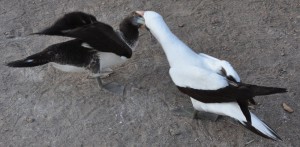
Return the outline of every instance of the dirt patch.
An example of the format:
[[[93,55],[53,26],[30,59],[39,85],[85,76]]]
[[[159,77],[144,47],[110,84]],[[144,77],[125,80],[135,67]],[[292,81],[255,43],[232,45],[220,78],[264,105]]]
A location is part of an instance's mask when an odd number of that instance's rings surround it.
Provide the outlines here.
[[[73,11],[83,11],[93,14],[100,20],[116,27],[121,20],[129,13],[134,10],[154,10],[162,14],[173,32],[181,39],[194,49],[231,62],[244,82],[269,86],[288,87],[289,93],[255,98],[261,104],[252,111],[275,129],[284,141],[276,142],[259,137],[239,125],[233,120],[225,117],[216,122],[205,120],[194,120],[190,117],[179,116],[171,110],[181,107],[191,107],[189,98],[179,92],[173,84],[168,74],[169,67],[164,54],[159,44],[145,31],[141,32],[140,42],[131,61],[116,69],[116,73],[104,81],[107,82],[115,81],[125,85],[126,93],[123,97],[110,94],[99,90],[95,80],[87,79],[85,74],[73,74],[63,73],[47,65],[28,69],[14,69],[0,65],[1,76],[0,89],[0,146],[160,146],[300,146],[299,101],[300,53],[299,49],[300,35],[300,4],[298,0],[257,1],[253,0],[233,0],[229,1],[213,0],[202,0],[186,1],[172,0],[158,1],[134,0],[130,1],[124,0],[55,0],[51,1],[43,0],[22,1],[12,0],[1,0],[0,5],[0,54],[2,63],[21,58],[39,51],[54,43],[60,42],[66,39],[59,37],[50,37],[26,36],[31,33],[43,29],[65,13]],[[287,104],[295,111],[288,114],[282,107],[282,102]]]

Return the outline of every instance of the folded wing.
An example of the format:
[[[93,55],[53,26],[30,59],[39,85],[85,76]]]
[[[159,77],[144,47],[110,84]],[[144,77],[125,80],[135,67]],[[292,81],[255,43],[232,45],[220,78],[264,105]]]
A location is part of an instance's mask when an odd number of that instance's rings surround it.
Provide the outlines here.
[[[112,27],[104,23],[97,21],[95,17],[89,14],[81,12],[74,12],[67,14],[58,20],[50,27],[40,32],[33,34],[46,35],[53,35],[69,37],[80,39],[96,50],[103,52],[112,52],[120,56],[124,56],[130,58],[132,54],[132,50],[120,37],[114,30]]]

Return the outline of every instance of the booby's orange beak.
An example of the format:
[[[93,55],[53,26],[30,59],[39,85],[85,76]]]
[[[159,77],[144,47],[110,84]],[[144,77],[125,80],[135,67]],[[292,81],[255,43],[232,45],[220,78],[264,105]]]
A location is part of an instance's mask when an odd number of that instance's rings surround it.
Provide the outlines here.
[[[144,11],[135,11],[136,13],[142,17],[144,16]]]

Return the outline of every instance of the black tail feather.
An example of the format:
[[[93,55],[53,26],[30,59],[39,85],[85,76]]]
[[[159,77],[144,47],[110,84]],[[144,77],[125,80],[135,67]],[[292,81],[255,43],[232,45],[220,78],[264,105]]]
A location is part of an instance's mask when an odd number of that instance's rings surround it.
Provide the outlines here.
[[[270,139],[275,141],[279,140],[282,141],[281,137],[279,137],[279,135],[272,129],[268,126],[268,127],[271,133],[272,131],[272,135],[276,137],[277,138],[273,138],[266,135],[261,132],[250,124],[251,123],[245,122],[243,123],[239,122],[239,123],[249,130],[256,134],[265,138]],[[264,123],[263,120],[262,122]]]
[[[269,87],[262,86],[252,85],[248,84],[247,87],[249,87],[252,91],[254,95],[255,96],[270,95],[270,94],[283,93],[287,92],[287,89],[285,88]]]
[[[60,28],[55,27],[52,27],[48,28],[42,31],[29,34],[30,35],[49,35],[57,36],[61,36],[65,35],[61,32]]]

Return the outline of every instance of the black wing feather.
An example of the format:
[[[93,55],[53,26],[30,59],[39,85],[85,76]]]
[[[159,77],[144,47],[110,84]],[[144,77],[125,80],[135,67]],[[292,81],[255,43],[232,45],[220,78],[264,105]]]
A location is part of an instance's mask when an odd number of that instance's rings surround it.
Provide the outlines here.
[[[242,111],[248,123],[249,122],[251,125],[251,115],[248,108],[248,103],[247,99],[246,101],[242,99],[238,98],[237,101],[237,102],[240,107],[240,108]]]
[[[248,122],[251,122],[251,118],[250,113],[248,107],[249,102],[253,104],[255,104],[256,103],[253,99],[254,96],[266,94],[264,95],[279,93],[286,92],[286,90],[282,88],[266,87],[247,84],[241,83],[237,83],[231,80],[230,79],[229,85],[226,87],[215,90],[203,90],[195,89],[187,87],[181,87],[177,86],[178,89],[182,92],[186,94],[195,99],[204,103],[216,103],[233,102],[237,102],[239,105]]]
[[[244,123],[244,124],[240,122],[239,122],[240,124],[244,126],[244,127],[248,129],[254,133],[268,139],[272,139],[272,140],[276,141],[276,139],[274,139],[264,134],[258,130],[254,127],[253,127],[251,123],[245,122]],[[271,131],[272,135],[274,135],[277,139],[282,141],[281,137],[269,126],[268,125],[268,129]],[[262,122],[266,124],[265,125],[267,124],[263,121]]]
[[[50,27],[42,31],[37,33],[32,34],[47,35],[53,35],[69,37],[80,39],[87,43],[92,47],[97,50],[103,52],[111,52],[116,54],[120,56],[124,56],[128,58],[132,57],[132,51],[130,47],[121,39],[111,26],[101,22],[97,21],[95,17],[92,15],[81,12],[73,12],[67,14],[58,20]]]
[[[73,12],[66,14],[55,22],[53,25],[48,28],[45,29],[45,30],[32,34],[45,35],[54,35],[63,36],[65,31],[66,32],[72,30],[92,24],[98,22],[95,16],[86,13],[80,12]]]
[[[113,29],[112,27],[106,24],[99,22],[95,23],[87,26],[75,29],[71,31],[66,32],[64,35],[65,36],[71,37],[78,38],[86,42],[91,46],[97,50],[103,52],[112,52],[120,56],[124,56],[128,58],[130,58],[132,54],[132,50],[131,49],[117,34]]]
[[[42,51],[38,53],[29,56],[24,59],[11,62],[7,63],[6,65],[10,67],[31,67],[38,66],[49,63],[49,62],[53,62],[65,65],[65,64],[72,65],[79,67],[88,67],[92,61],[92,60],[97,59],[97,51],[81,46],[82,42],[82,41],[78,39],[73,39],[75,40],[70,40],[65,42],[54,44],[48,47]],[[95,67],[99,66],[100,65],[95,65]]]

